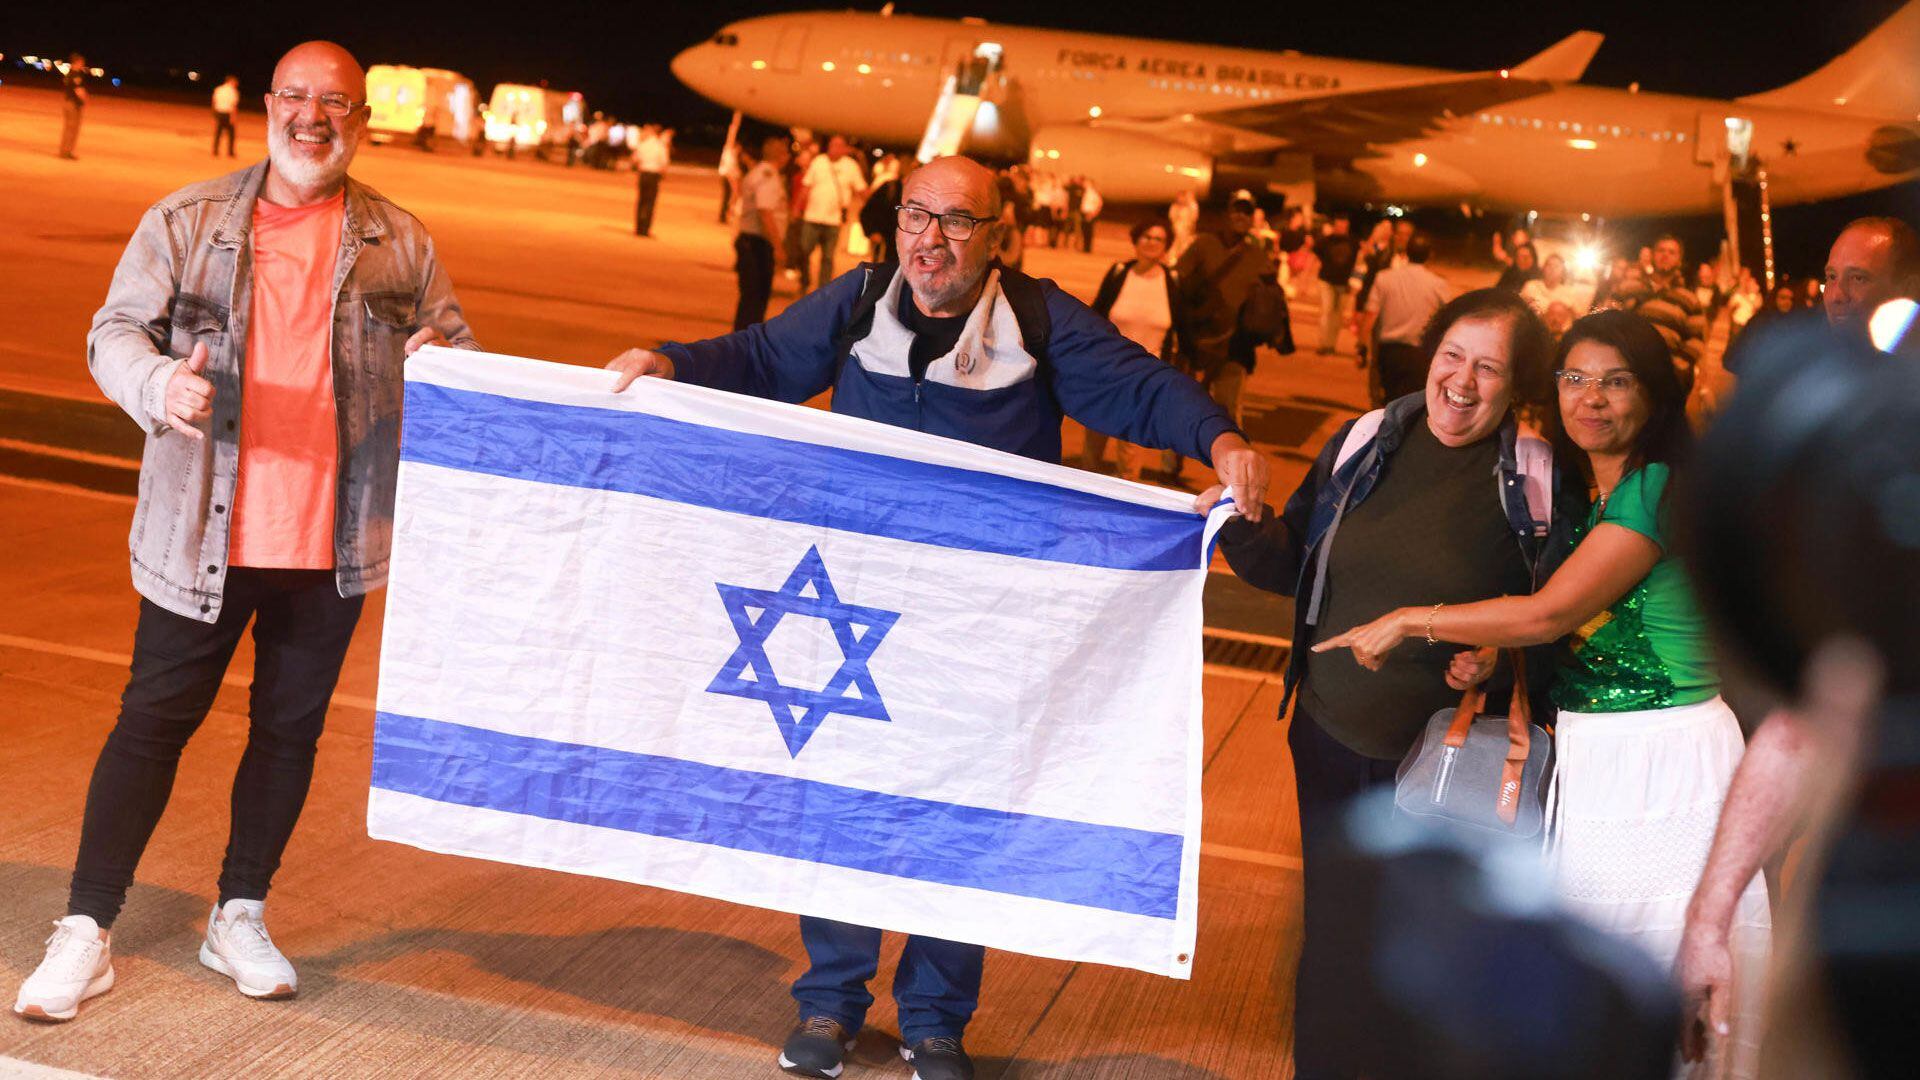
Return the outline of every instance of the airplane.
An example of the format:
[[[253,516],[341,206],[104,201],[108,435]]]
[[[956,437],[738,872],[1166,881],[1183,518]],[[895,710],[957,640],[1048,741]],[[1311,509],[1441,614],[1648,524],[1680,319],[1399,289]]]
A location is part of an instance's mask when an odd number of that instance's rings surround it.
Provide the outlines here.
[[[956,20],[853,11],[790,13],[735,21],[672,60],[675,77],[707,98],[765,121],[893,145],[922,144],[922,158],[955,149],[1001,161],[1023,160],[1061,175],[1085,174],[1109,201],[1164,202],[1186,189],[1204,196],[1247,186],[1311,204],[1316,192],[1349,202],[1451,206],[1561,216],[1633,216],[1720,211],[1728,177],[1749,177],[1762,165],[1773,205],[1815,201],[1899,184],[1920,174],[1920,0],[1911,0],[1857,44],[1815,72],[1779,88],[1730,101],[1579,85],[1602,35],[1581,31],[1508,69],[1468,72]]]

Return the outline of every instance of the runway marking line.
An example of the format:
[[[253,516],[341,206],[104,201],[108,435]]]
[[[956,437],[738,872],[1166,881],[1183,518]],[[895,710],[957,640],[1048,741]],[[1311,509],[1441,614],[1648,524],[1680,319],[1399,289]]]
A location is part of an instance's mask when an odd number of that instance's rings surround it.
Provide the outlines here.
[[[0,647],[13,648],[48,655],[85,660],[121,667],[129,667],[133,658],[128,654],[47,641],[16,635],[0,633]],[[373,699],[356,695],[336,693],[328,699],[333,704],[374,712],[376,705]],[[251,671],[243,674],[228,673],[222,680],[222,685],[245,689],[251,685]]]
[[[1202,855],[1293,871],[1302,871],[1303,865],[1301,857],[1203,841],[1201,848]]]
[[[9,449],[32,454],[91,464],[110,466],[136,471],[141,468],[141,462],[133,459],[8,438],[0,437],[0,449]]]
[[[1210,627],[1203,627],[1203,636],[1212,636],[1234,641],[1268,645],[1289,650],[1293,645],[1288,638]]]
[[[48,655],[92,661],[120,667],[130,666],[132,657],[127,654],[42,640],[18,635],[0,633],[0,648],[12,648]],[[1298,872],[1302,867],[1300,857],[1203,841],[1200,854],[1210,857]],[[330,697],[330,703],[374,712],[376,705],[372,699],[356,695],[336,693]],[[250,676],[230,674],[222,678],[223,685],[244,689],[250,685]],[[1235,673],[1244,677],[1251,673]]]
[[[137,496],[95,490],[77,485],[0,474],[0,484],[18,487],[129,505],[137,503]]]
[[[95,1074],[71,1071],[41,1064],[16,1057],[0,1055],[0,1080],[68,1080],[104,1080]]]

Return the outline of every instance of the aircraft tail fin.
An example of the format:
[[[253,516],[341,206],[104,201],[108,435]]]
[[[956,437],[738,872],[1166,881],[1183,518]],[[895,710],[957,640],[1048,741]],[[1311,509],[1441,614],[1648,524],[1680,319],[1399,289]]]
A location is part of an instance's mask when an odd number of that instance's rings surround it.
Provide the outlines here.
[[[1597,32],[1583,30],[1575,33],[1510,69],[1511,75],[1516,78],[1571,82],[1580,78],[1604,40],[1603,35]]]
[[[1904,120],[1920,117],[1920,30],[1920,0],[1911,0],[1863,39],[1818,70],[1788,85],[1739,99],[1756,104],[1837,111]]]

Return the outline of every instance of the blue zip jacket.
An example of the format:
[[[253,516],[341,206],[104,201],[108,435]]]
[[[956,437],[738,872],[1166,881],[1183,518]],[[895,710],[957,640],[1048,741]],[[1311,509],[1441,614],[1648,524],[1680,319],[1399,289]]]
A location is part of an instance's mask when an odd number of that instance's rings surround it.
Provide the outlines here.
[[[1349,421],[1326,443],[1310,471],[1279,514],[1266,513],[1258,524],[1236,516],[1223,525],[1217,537],[1223,554],[1238,577],[1259,588],[1295,598],[1294,642],[1285,676],[1281,715],[1306,672],[1315,625],[1326,587],[1324,567],[1342,517],[1369,496],[1412,424],[1425,422],[1424,393],[1414,393],[1388,403],[1381,426],[1373,438],[1336,469],[1334,463],[1353,421]],[[1572,529],[1586,517],[1584,486],[1563,483],[1565,463],[1554,463],[1551,518],[1545,535],[1537,535],[1525,494],[1516,451],[1517,427],[1510,414],[1499,428],[1500,453],[1497,470],[1487,481],[1497,485],[1507,519],[1530,573],[1533,589],[1537,591],[1572,550]],[[1530,696],[1541,721],[1553,715],[1545,693],[1555,667],[1556,645],[1528,649]]]
[[[1030,378],[983,390],[940,380],[935,363],[923,379],[873,370],[835,343],[854,314],[869,272],[864,266],[840,276],[770,320],[727,335],[692,343],[665,343],[658,350],[674,362],[676,380],[796,404],[833,388],[832,411],[960,440],[1050,462],[1060,461],[1063,415],[1117,438],[1209,462],[1213,440],[1238,428],[1195,382],[1119,333],[1111,323],[1046,279],[1026,279],[1041,291],[1052,328]],[[1001,266],[1003,279],[1018,274]],[[904,372],[906,356],[895,358]]]

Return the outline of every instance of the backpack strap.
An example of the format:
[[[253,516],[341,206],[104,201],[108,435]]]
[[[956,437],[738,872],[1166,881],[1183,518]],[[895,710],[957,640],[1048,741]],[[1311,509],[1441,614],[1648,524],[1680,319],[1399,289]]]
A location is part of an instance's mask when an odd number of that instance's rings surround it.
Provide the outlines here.
[[[840,362],[844,361],[854,344],[867,336],[871,331],[875,310],[891,283],[894,274],[898,268],[897,264],[868,262],[861,265],[866,275],[862,291],[849,313],[848,318],[834,338],[836,353],[835,376]]]
[[[1515,441],[1516,460],[1535,537],[1546,537],[1551,526],[1553,453],[1550,442],[1537,436],[1521,433]]]
[[[1364,447],[1378,432],[1384,420],[1385,409],[1375,409],[1357,418],[1349,430],[1337,454],[1333,469],[1335,473]]]
[[[1044,291],[1037,280],[1019,271],[1001,265],[1000,270],[1000,286],[1002,294],[1012,311],[1021,334],[1023,347],[1042,369],[1047,365],[1047,351],[1051,330],[1051,317],[1046,307]]]

